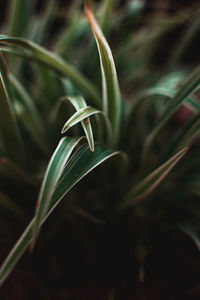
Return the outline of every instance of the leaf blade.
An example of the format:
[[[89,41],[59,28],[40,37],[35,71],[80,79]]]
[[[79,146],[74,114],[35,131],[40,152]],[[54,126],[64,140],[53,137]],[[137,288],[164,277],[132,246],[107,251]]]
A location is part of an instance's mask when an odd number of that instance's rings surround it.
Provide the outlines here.
[[[81,158],[86,151],[88,157],[90,161],[90,166],[88,167],[83,164],[79,165],[81,171],[81,167],[82,169],[81,173],[78,178],[74,177],[73,178],[70,183],[68,183],[67,189],[63,190],[63,183],[60,187],[58,184],[56,194],[54,194],[48,213],[43,217],[40,227],[59,203],[62,199],[73,186],[91,171],[106,160],[116,155],[121,153],[110,149],[101,148],[100,146],[96,146],[95,149],[96,152],[91,152],[88,145],[84,146],[86,147],[79,148],[73,157],[68,166],[72,164],[72,168],[70,168],[73,172],[77,172],[76,167],[74,170],[74,163]],[[0,284],[1,286],[18,261],[27,249],[33,238],[33,232],[35,224],[35,219],[34,217],[27,227],[22,235],[12,249],[1,267],[0,272]],[[65,175],[64,183],[69,177]],[[69,175],[72,173],[66,173]]]
[[[135,205],[140,201],[147,196],[160,184],[173,168],[186,153],[188,149],[188,147],[186,147],[180,151],[163,164],[152,172],[147,176],[138,184],[130,191],[126,198],[126,200],[124,204],[122,202],[121,208],[124,208],[128,206]]]
[[[48,211],[51,200],[52,195],[55,187],[71,154],[74,149],[82,138],[78,137],[79,138],[71,138],[63,137],[54,152],[50,160],[45,173],[40,190],[37,202],[36,210],[35,215],[35,222],[33,234],[33,246],[39,233],[39,229],[41,221]]]
[[[0,108],[1,106],[0,113],[0,128],[4,141],[7,152],[10,158],[14,161],[18,163],[22,163],[24,160],[24,149],[22,140],[16,119],[14,113],[9,96],[2,73],[0,73]]]
[[[43,47],[32,41],[21,38],[12,37],[0,35],[0,42],[2,43],[14,45],[29,51],[33,55],[29,58],[35,59],[45,64],[54,69],[58,72],[64,75],[69,77],[77,86],[81,88],[89,95],[96,105],[100,106],[101,100],[95,86],[74,67],[52,51],[48,50]]]
[[[105,38],[99,25],[96,20],[92,11],[87,1],[85,1],[85,12],[91,27],[97,44],[100,60],[102,76],[103,95],[104,103],[104,110],[110,120],[112,128],[113,134],[113,143],[115,143],[117,139],[119,134],[120,120],[121,96],[118,81],[117,74],[113,57],[111,50]]]

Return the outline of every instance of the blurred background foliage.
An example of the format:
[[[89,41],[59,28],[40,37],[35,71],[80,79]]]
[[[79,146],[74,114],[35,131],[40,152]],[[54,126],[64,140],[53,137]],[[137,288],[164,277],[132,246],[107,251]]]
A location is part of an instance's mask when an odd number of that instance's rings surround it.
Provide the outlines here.
[[[44,232],[32,256],[27,253],[0,291],[0,295],[2,299],[98,299],[199,299],[200,295],[199,273],[200,269],[199,238],[200,212],[199,197],[200,193],[199,150],[199,138],[197,135],[191,145],[192,150],[184,157],[184,163],[177,168],[177,172],[171,172],[171,180],[162,185],[152,197],[142,205],[125,212],[118,220],[109,219],[115,200],[120,198],[120,188],[113,193],[113,187],[117,177],[114,163],[105,171],[102,167],[84,179],[68,197],[68,202],[76,204],[69,209],[64,203],[58,207],[44,227]],[[130,156],[128,178],[132,176],[134,184],[180,149],[187,137],[181,135],[199,116],[199,104],[200,98],[198,89],[177,111],[144,160],[141,160],[141,152],[145,156],[144,145],[147,137],[162,114],[169,100],[181,86],[185,78],[200,62],[200,5],[198,0],[165,0],[127,1],[93,1],[93,9],[113,52],[123,100],[127,103],[121,108],[130,118],[123,124],[124,136],[120,137],[119,148]],[[3,55],[11,73],[35,101],[35,107],[28,107],[39,112],[35,125],[39,122],[39,126],[33,133],[28,125],[30,119],[23,118],[23,106],[20,100],[15,102],[15,108],[26,144],[29,165],[21,169],[1,155],[0,176],[0,198],[2,202],[0,213],[0,259],[3,260],[16,239],[22,231],[33,213],[41,180],[47,163],[60,138],[60,131],[66,119],[73,111],[70,105],[64,106],[59,110],[57,100],[64,95],[82,92],[74,83],[43,65],[30,64],[27,60],[11,55]],[[1,33],[29,39],[55,52],[73,65],[92,82],[99,92],[101,88],[101,71],[95,42],[84,14],[82,1],[40,1],[0,1],[0,17]],[[17,100],[23,94],[15,80],[11,79]],[[78,127],[69,132],[78,136],[83,131]],[[125,180],[124,189],[130,188],[130,182]],[[149,100],[137,106],[146,95]],[[87,102],[93,104],[92,96],[88,95]],[[17,199],[16,206],[8,200]],[[127,141],[129,133],[136,133]],[[182,142],[177,149],[177,139]],[[173,144],[167,144],[173,136]],[[133,169],[138,171],[132,175]]]

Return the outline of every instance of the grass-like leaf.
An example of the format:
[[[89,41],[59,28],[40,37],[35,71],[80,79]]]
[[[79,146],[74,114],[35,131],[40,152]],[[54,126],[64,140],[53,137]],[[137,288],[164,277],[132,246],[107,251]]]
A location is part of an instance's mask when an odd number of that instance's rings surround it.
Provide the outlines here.
[[[150,134],[147,139],[143,155],[143,157],[146,156],[155,138],[161,130],[163,127],[171,117],[187,98],[199,87],[200,83],[200,64],[183,82],[182,87],[175,95],[172,99],[171,98],[170,104],[165,110],[163,114],[151,133]]]
[[[75,113],[72,116],[69,120],[65,123],[61,132],[62,134],[64,133],[70,128],[76,124],[80,122],[81,122],[85,131],[91,150],[94,151],[94,143],[92,131],[90,130],[91,128],[89,117],[92,115],[97,114],[102,112],[98,110],[88,106],[79,110]]]
[[[61,179],[57,185],[50,204],[48,212],[43,218],[38,226],[41,226],[54,209],[62,199],[66,195],[70,189],[92,170],[105,161],[115,155],[119,154],[119,152],[104,148],[98,145],[95,146],[95,151],[92,153],[88,145],[84,145],[77,150],[72,158],[67,165],[64,171]],[[24,253],[30,244],[33,238],[33,232],[36,225],[35,220],[37,219],[33,218],[22,235],[13,248],[4,262],[0,270],[0,284],[1,286],[9,274],[13,269],[18,261]]]
[[[37,203],[35,215],[36,219],[35,218],[35,223],[33,235],[33,246],[39,233],[40,224],[42,220],[46,214],[48,212],[54,190],[60,178],[66,164],[72,152],[82,138],[78,137],[79,138],[70,138],[64,137],[60,142],[57,147],[52,156],[47,167],[41,187]]]
[[[178,151],[187,145],[190,145],[198,136],[199,138],[200,130],[200,113],[198,113],[187,125],[177,136],[174,140],[174,141],[170,143],[169,147],[167,149],[166,153],[168,153]]]
[[[74,185],[79,181],[87,174],[91,171],[96,167],[109,158],[115,155],[120,153],[119,151],[115,151],[102,146],[96,144],[94,152],[91,151],[88,145],[84,145],[80,148],[79,148],[75,154],[71,159],[69,164],[65,169],[59,182],[58,183],[53,196],[51,205],[52,207],[56,206],[59,202]]]
[[[45,64],[54,69],[58,72],[68,77],[79,87],[89,95],[96,105],[100,106],[101,100],[96,89],[90,81],[86,78],[73,66],[65,61],[59,56],[51,51],[44,48],[40,46],[32,41],[20,38],[17,38],[5,36],[0,35],[0,42],[3,43],[13,45],[20,47],[25,50],[30,52],[31,56],[29,57]]]
[[[107,41],[106,40],[99,25],[96,20],[92,11],[87,1],[85,1],[85,11],[95,37],[98,48],[100,59],[102,76],[103,86],[104,112],[105,111],[109,118],[111,123],[113,134],[113,144],[117,139],[119,134],[120,116],[121,102],[121,98],[118,81],[115,65],[112,53]]]
[[[14,113],[5,84],[4,79],[1,73],[0,74],[0,130],[3,137],[5,146],[7,153],[12,160],[18,163],[19,163],[23,162],[24,158],[24,151],[23,144],[18,126]]]
[[[22,84],[12,75],[10,73],[9,78],[12,86],[15,93],[15,95],[20,102],[19,101],[19,111],[21,106],[23,111],[19,116],[19,120],[23,122],[27,130],[33,138],[35,142],[44,153],[49,154],[48,148],[48,144],[45,133],[45,129],[43,121],[39,112],[33,100]],[[18,108],[17,104],[15,108]],[[17,114],[17,109],[16,112]]]
[[[11,9],[11,18],[12,22],[11,24],[10,33],[12,36],[25,37],[27,32],[30,18],[30,15],[32,3],[31,1],[23,0],[15,0],[12,2]]]
[[[115,1],[113,0],[104,0],[103,7],[103,11],[101,19],[101,27],[105,35],[108,33],[109,26],[109,22],[111,17],[112,12]]]
[[[65,101],[69,100],[73,106],[74,106],[77,111],[65,124],[62,129],[62,133],[66,132],[69,128],[81,121],[82,126],[86,135],[91,151],[94,151],[94,141],[92,129],[89,117],[90,116],[94,114],[101,113],[101,111],[95,109],[87,106],[86,102],[83,97],[79,96],[70,96],[63,99],[63,101]]]
[[[184,156],[188,149],[188,147],[186,147],[171,158],[155,170],[146,177],[130,191],[125,202],[122,204],[122,208],[133,205],[135,205],[140,201],[151,193],[165,178],[173,168],[183,156]]]

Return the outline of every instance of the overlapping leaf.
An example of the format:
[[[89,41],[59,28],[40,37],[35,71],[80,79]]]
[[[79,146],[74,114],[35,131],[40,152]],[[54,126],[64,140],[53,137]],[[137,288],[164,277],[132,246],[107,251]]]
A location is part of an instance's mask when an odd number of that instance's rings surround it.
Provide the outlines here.
[[[64,101],[68,100],[70,101],[77,111],[64,125],[62,131],[62,133],[64,133],[71,127],[79,122],[81,122],[83,128],[87,138],[91,151],[94,151],[94,141],[92,129],[89,117],[90,116],[94,114],[102,113],[102,112],[98,110],[88,106],[87,105],[83,97],[77,96],[70,96],[72,97],[67,97],[62,100]]]
[[[60,178],[66,164],[72,152],[82,138],[68,138],[66,137],[61,140],[56,149],[52,157],[49,162],[48,166],[45,173],[38,198],[36,210],[35,215],[35,223],[33,235],[34,237],[34,243],[39,231],[40,223],[45,216],[49,209],[49,208],[54,190]]]
[[[48,211],[44,216],[42,212],[42,219],[40,219],[40,223],[36,222],[36,217],[32,220],[18,241],[15,245],[6,259],[3,264],[0,270],[0,286],[3,283],[18,261],[30,244],[33,238],[33,232],[35,232],[36,224],[40,227],[46,219],[50,214],[72,187],[91,171],[99,165],[108,159],[115,155],[119,154],[119,152],[107,149],[99,145],[95,145],[95,151],[92,153],[88,145],[84,145],[77,150],[69,162],[64,169],[62,176],[56,187],[51,200],[48,207]],[[45,204],[43,208],[47,208]],[[63,140],[65,144],[66,139]],[[60,171],[58,170],[58,171],[60,175]],[[43,213],[45,211],[42,209]]]
[[[74,83],[85,91],[97,105],[100,105],[101,100],[100,99],[98,93],[96,89],[91,82],[80,73],[76,68],[65,61],[60,57],[56,54],[48,50],[29,40],[24,39],[5,36],[0,35],[0,43],[3,43],[17,46],[27,51],[31,54],[29,59],[35,59],[47,65],[62,74],[69,77]]]

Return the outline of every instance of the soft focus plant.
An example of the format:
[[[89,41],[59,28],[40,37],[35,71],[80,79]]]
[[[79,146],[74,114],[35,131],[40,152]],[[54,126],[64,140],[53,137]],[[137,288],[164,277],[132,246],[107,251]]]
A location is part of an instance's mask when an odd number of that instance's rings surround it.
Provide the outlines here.
[[[129,1],[120,12],[115,7],[115,1],[107,0],[95,5],[96,18],[88,2],[84,2],[84,14],[81,1],[73,1],[67,13],[67,26],[62,26],[60,30],[52,28],[52,21],[56,14],[56,1],[51,1],[41,17],[31,14],[31,1],[16,1],[11,13],[12,24],[7,23],[0,38],[1,47],[0,66],[0,176],[2,180],[0,184],[0,206],[8,213],[18,218],[24,225],[30,220],[25,230],[3,263],[0,270],[0,279],[1,285],[29,246],[33,252],[43,224],[61,201],[66,203],[65,209],[75,214],[80,214],[92,223],[97,222],[108,228],[126,216],[138,223],[131,231],[137,237],[134,241],[135,254],[144,255],[157,245],[152,242],[155,228],[161,233],[171,229],[180,230],[185,233],[200,247],[198,234],[200,182],[199,137],[200,129],[200,110],[198,90],[200,83],[200,65],[189,66],[181,64],[181,57],[196,35],[200,11],[157,20],[159,27],[153,17],[139,26],[137,21],[141,20],[143,1]],[[183,24],[189,24],[185,34],[177,45],[169,45],[170,57],[160,68],[152,67],[154,50],[158,48],[164,36]],[[78,182],[92,170],[91,182],[73,188]],[[33,196],[37,193],[35,214],[32,220]],[[96,173],[93,169],[102,164],[101,170]],[[90,190],[93,195],[92,199],[87,199],[87,195]],[[68,193],[72,188],[73,197],[68,198]]]

